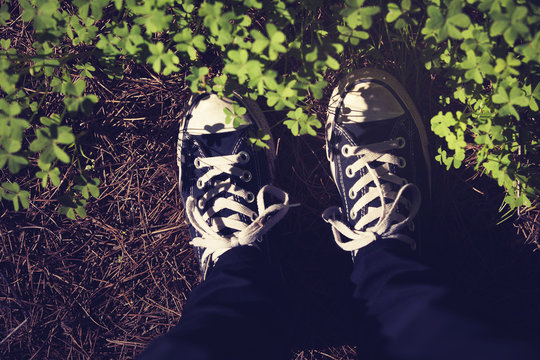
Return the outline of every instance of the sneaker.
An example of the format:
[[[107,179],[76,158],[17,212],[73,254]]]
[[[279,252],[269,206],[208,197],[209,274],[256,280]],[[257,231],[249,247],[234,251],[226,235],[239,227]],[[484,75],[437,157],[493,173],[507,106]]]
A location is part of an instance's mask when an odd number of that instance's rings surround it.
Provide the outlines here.
[[[381,70],[373,69],[362,69],[351,73],[343,79],[333,91],[330,101],[326,129],[326,148],[332,174],[342,200],[342,207],[330,207],[323,212],[323,219],[331,224],[335,240],[340,247],[356,255],[357,250],[378,239],[391,238],[399,239],[414,247],[417,234],[412,220],[419,211],[422,195],[429,198],[430,186],[430,165],[426,131],[417,109],[404,88],[393,76]],[[349,239],[343,241],[342,235]]]
[[[274,144],[270,138],[268,150],[256,149],[249,140],[251,134],[256,133],[261,130],[270,135],[270,130],[263,114],[256,103],[239,99],[220,99],[216,94],[205,94],[192,97],[181,123],[177,150],[178,154],[179,182],[186,215],[190,226],[191,243],[194,247],[200,266],[203,279],[222,253],[236,246],[257,246],[260,242],[263,234],[285,215],[289,206],[288,194],[271,185],[274,173]],[[241,118],[241,125],[234,126],[232,121],[226,121],[225,108],[233,112],[235,102],[241,105],[248,110]],[[268,197],[273,197],[275,201],[270,205],[266,204]]]

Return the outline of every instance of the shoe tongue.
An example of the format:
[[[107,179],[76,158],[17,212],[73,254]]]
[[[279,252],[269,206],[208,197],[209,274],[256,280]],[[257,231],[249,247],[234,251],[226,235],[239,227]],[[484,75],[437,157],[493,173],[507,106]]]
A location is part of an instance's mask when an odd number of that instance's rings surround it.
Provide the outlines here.
[[[214,134],[204,134],[192,136],[196,139],[200,139],[199,143],[203,149],[207,157],[222,156],[230,155],[239,152],[241,144],[238,142],[247,135],[249,129],[247,127],[241,130],[232,132],[226,132]]]
[[[396,123],[400,123],[400,119],[396,118],[391,119],[358,124],[347,124],[345,128],[347,132],[352,138],[357,145],[361,146],[389,140],[393,134]]]

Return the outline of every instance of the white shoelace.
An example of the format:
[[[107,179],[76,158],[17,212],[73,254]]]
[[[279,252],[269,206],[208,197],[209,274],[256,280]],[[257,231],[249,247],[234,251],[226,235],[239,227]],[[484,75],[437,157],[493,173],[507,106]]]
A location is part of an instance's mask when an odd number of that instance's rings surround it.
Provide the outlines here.
[[[202,189],[206,183],[212,182],[212,188],[202,197],[198,200],[191,196],[186,200],[186,214],[189,221],[202,236],[191,240],[193,246],[205,248],[201,259],[203,265],[208,260],[216,261],[218,257],[228,250],[236,246],[252,244],[266,232],[286,214],[289,208],[289,197],[287,193],[271,185],[265,185],[259,191],[256,197],[258,212],[253,211],[234,199],[240,197],[251,203],[255,200],[254,194],[231,183],[230,180],[220,181],[213,180],[217,175],[226,174],[238,176],[245,181],[252,179],[250,173],[235,165],[246,163],[249,159],[246,153],[242,152],[238,154],[203,158],[197,158],[194,165],[198,168],[210,168],[207,172],[197,180],[197,186]],[[264,199],[265,194],[271,195],[277,199],[278,203],[266,206]],[[225,217],[217,215],[223,209],[230,209],[234,213]],[[225,227],[234,230],[232,234],[225,236],[218,232]],[[200,213],[207,202],[212,200],[216,198],[204,213]],[[245,222],[241,215],[245,215],[252,222]],[[234,195],[229,197],[222,196],[225,192]]]
[[[353,177],[364,168],[368,171],[349,189],[349,194],[342,194],[354,200],[369,183],[375,183],[356,202],[349,211],[350,218],[354,220],[363,208],[378,197],[382,206],[376,207],[370,206],[353,228],[345,222],[341,207],[330,207],[323,212],[323,219],[331,224],[334,237],[337,244],[346,251],[355,251],[365,246],[379,238],[395,238],[405,242],[414,248],[415,244],[414,240],[399,231],[416,216],[420,206],[420,189],[414,184],[408,184],[406,180],[390,172],[390,163],[401,167],[405,165],[404,159],[388,153],[392,150],[404,146],[404,138],[397,139],[361,146],[344,145],[341,150],[344,157],[354,156],[359,158],[346,168],[346,176]],[[401,201],[409,211],[408,217],[398,213],[398,205]],[[411,192],[409,200],[404,198],[403,193],[407,190]],[[392,191],[392,183],[400,186],[398,191]],[[370,165],[375,161],[383,163],[375,168]],[[342,235],[352,240],[344,242],[340,239]],[[375,225],[365,228],[369,223],[378,220]],[[387,199],[392,199],[392,203],[386,203]]]

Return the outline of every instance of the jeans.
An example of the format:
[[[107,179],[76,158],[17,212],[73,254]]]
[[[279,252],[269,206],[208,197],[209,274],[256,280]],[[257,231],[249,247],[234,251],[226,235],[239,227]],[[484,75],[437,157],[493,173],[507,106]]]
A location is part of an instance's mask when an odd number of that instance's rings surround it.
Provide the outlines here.
[[[362,337],[357,340],[359,348],[372,348],[367,352],[377,359],[453,359],[521,359],[540,359],[539,347],[489,326],[487,322],[477,319],[464,300],[454,294],[436,277],[431,269],[417,260],[408,246],[396,240],[388,239],[376,241],[359,250],[355,258],[351,279],[354,285],[353,297],[362,307],[363,315],[354,321],[362,322],[369,318],[376,336]],[[157,340],[140,356],[140,360],[175,359],[207,360],[214,359],[288,359],[287,316],[280,299],[280,290],[269,273],[262,253],[254,247],[236,247],[223,254],[205,280],[192,293],[184,308],[179,324],[168,333]]]

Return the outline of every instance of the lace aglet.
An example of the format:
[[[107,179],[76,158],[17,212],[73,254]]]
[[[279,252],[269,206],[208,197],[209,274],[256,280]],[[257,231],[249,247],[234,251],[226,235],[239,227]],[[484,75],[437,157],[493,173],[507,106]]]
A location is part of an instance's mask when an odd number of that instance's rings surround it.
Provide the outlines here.
[[[287,205],[289,206],[289,208],[297,207],[301,206],[301,203],[296,203],[294,204]]]

